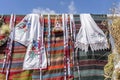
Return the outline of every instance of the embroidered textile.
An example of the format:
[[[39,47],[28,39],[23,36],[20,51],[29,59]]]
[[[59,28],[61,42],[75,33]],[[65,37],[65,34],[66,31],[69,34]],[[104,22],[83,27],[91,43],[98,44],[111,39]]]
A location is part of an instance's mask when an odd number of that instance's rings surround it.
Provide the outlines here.
[[[90,14],[80,14],[81,26],[81,28],[80,28],[78,33],[76,37],[76,40],[75,47],[79,48],[85,51],[86,52],[87,52],[89,47],[90,47],[92,51],[100,50],[109,48],[106,36],[103,31],[99,28],[93,19]]]
[[[19,42],[24,45],[27,46],[27,50],[24,61],[23,65],[23,69],[33,69],[46,68],[47,66],[47,62],[45,50],[44,49],[44,53],[42,55],[42,67],[39,66],[41,66],[40,63],[40,55],[41,53],[39,48],[43,47],[40,45],[42,44],[41,41],[42,37],[41,33],[42,35],[41,31],[42,32],[41,28],[40,17],[38,14],[29,14],[27,15],[26,15],[22,21],[17,25],[16,24],[15,33],[15,41]]]

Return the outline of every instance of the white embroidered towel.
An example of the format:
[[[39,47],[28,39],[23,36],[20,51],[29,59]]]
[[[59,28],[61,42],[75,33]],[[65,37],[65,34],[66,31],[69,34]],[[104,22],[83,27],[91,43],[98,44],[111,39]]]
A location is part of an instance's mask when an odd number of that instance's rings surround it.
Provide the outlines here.
[[[79,48],[85,51],[86,52],[87,52],[89,47],[90,47],[92,51],[100,50],[109,48],[109,47],[106,36],[104,33],[95,22],[91,16],[90,14],[80,14],[81,26],[81,27],[76,37],[75,47]]]
[[[31,69],[35,69],[46,68],[47,66],[47,62],[45,50],[44,53],[43,55],[42,53],[42,66],[41,68],[40,59],[40,50],[39,48],[41,44],[42,39],[41,41],[42,34],[41,36],[41,29],[40,16],[37,14],[29,14],[25,16],[21,22],[17,25],[16,24],[15,31],[15,41],[16,41],[28,47],[27,48],[27,49],[23,65],[23,69],[26,70]]]

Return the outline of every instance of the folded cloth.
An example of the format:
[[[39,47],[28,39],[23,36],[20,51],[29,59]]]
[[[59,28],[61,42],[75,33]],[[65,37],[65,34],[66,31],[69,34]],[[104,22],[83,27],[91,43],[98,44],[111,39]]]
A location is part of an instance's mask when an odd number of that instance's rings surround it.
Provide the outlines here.
[[[81,28],[80,28],[78,33],[76,37],[75,47],[78,48],[79,48],[87,52],[88,51],[88,47],[90,47],[92,51],[105,49],[109,48],[109,47],[106,36],[104,33],[98,26],[93,19],[90,14],[80,14],[81,24]]]
[[[44,36],[42,34],[40,19],[40,16],[37,14],[29,14],[27,15],[26,15],[20,23],[16,25],[15,30],[15,41],[16,41],[28,47],[27,48],[27,49],[23,65],[23,69],[26,70],[31,69],[35,69],[46,68],[47,66],[47,62],[45,50],[44,48],[44,53],[41,54],[40,48],[44,46],[41,46],[42,42],[42,38],[40,37]],[[40,63],[41,61],[39,60],[43,60],[42,61],[42,64]],[[42,55],[42,59],[41,58],[40,54]]]

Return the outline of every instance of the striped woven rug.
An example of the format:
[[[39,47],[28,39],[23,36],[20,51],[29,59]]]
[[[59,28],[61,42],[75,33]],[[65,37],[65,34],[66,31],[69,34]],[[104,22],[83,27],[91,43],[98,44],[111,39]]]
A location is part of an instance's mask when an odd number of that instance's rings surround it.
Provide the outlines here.
[[[80,50],[76,51],[78,52],[74,54],[76,55],[74,58],[74,64],[75,62],[74,67],[74,80],[80,80],[78,79],[83,80],[104,80],[104,75],[103,77],[104,73],[104,70],[103,72],[104,67],[107,62],[107,57],[110,52],[110,50],[106,50],[96,51],[92,52],[89,48],[89,51],[86,53]],[[107,22],[107,16],[105,15],[95,15],[93,14],[92,16],[97,24],[104,32],[107,36],[108,38],[108,28],[107,28],[108,26],[104,24],[105,22],[106,20]],[[76,25],[80,25],[79,15],[77,15],[75,16],[76,24]],[[79,27],[77,27],[77,32],[79,31]],[[79,70],[81,72],[78,72],[78,68]]]
[[[108,55],[110,51],[108,50],[103,51],[99,51],[91,52],[91,50],[90,50],[86,53],[80,50],[78,50],[77,54],[78,55],[73,58],[73,50],[75,50],[72,45],[71,39],[69,36],[69,46],[68,50],[70,53],[70,64],[71,76],[67,76],[67,80],[79,80],[79,76],[80,76],[80,80],[104,80],[103,73],[104,75],[103,68],[104,66],[107,62],[107,55]],[[55,16],[51,16],[51,29],[50,46],[50,63],[51,61],[50,67],[49,65],[47,69],[42,70],[42,80],[64,80],[64,75],[65,77],[64,70],[64,58],[63,60],[64,54],[64,48],[63,35],[62,33],[58,33],[57,35],[52,31],[54,27],[54,24]],[[12,53],[12,62],[10,70],[9,80],[40,80],[40,70],[36,70],[26,71],[22,70],[22,67],[24,58],[26,51],[26,47],[22,45],[17,42],[14,41],[14,45]],[[104,15],[92,15],[96,22],[104,32],[105,32],[107,36],[108,34],[107,26],[102,24],[102,21],[104,21],[108,18]],[[44,38],[45,44],[46,50],[48,46],[48,37],[47,39],[48,32],[47,17],[45,17],[45,23],[44,34],[45,32]],[[1,47],[0,48],[0,71],[2,70],[2,66],[3,62],[5,46],[7,46],[5,45]],[[79,15],[74,15],[75,23],[76,29],[77,27],[77,33],[80,27],[80,22]],[[7,72],[0,72],[0,80],[5,80],[5,73]],[[22,16],[17,16],[16,23],[16,24],[20,22],[20,21],[24,16],[24,15]],[[8,24],[10,16],[5,16],[6,19],[5,19]],[[78,68],[79,66],[80,75],[78,75]],[[74,61],[75,64],[74,64],[73,63],[73,59]],[[78,64],[75,63],[80,63]]]

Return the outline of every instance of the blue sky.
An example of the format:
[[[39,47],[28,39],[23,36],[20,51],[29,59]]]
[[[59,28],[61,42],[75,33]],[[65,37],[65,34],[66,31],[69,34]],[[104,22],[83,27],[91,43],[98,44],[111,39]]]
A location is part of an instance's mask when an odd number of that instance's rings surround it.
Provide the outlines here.
[[[13,13],[18,14],[27,14],[32,12],[45,13],[72,13],[77,14],[82,13],[86,13],[101,14],[106,14],[110,12],[109,10],[112,6],[113,3],[119,3],[120,1],[120,0],[1,0],[0,3],[0,14],[9,14]]]

